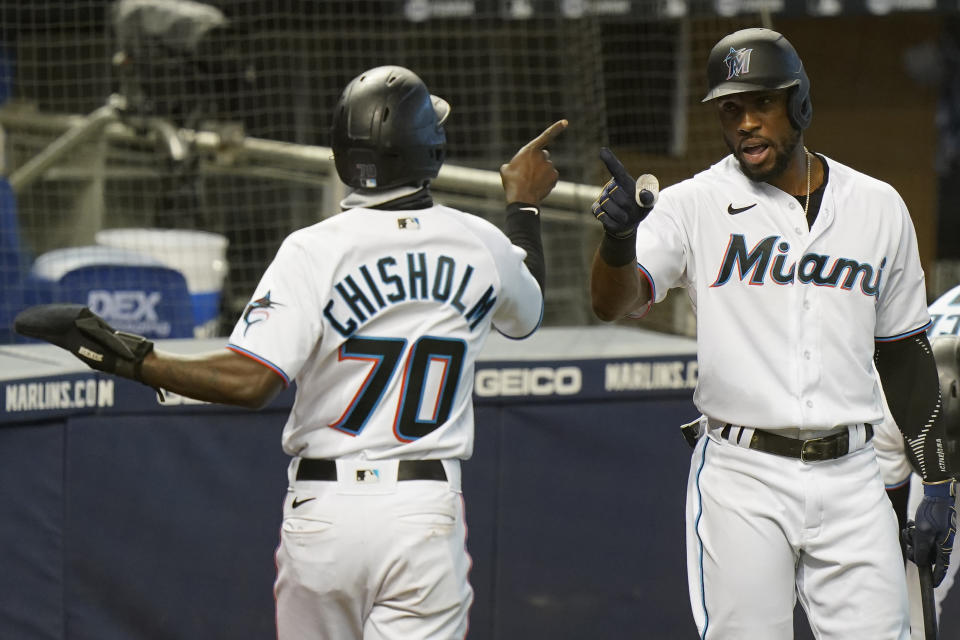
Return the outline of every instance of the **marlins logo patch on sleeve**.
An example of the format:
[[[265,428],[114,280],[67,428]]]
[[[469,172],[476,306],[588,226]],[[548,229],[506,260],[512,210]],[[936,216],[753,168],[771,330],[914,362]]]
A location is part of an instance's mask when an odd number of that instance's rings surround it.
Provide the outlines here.
[[[246,335],[247,330],[254,324],[264,321],[269,318],[269,309],[284,305],[271,299],[271,293],[269,290],[264,296],[249,303],[246,308],[243,315],[243,320],[245,324],[244,335]]]

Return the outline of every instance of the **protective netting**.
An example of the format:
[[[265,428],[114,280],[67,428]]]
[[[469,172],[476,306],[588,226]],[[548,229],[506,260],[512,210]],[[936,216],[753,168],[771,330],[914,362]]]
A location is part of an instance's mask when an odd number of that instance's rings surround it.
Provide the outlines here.
[[[384,63],[408,66],[454,107],[448,125],[448,164],[494,172],[522,144],[559,117],[572,122],[552,154],[564,181],[580,184],[573,202],[556,202],[543,214],[548,270],[547,326],[596,323],[589,307],[588,271],[600,229],[585,207],[606,177],[596,154],[600,146],[611,146],[634,173],[655,172],[664,186],[708,165],[723,154],[714,118],[698,103],[704,91],[702,66],[710,47],[726,32],[760,23],[756,16],[667,18],[659,1],[647,3],[660,9],[612,15],[603,11],[619,3],[492,2],[227,0],[202,4],[183,0],[36,0],[0,0],[0,123],[3,127],[6,183],[0,184],[0,284],[0,341],[11,341],[10,318],[26,304],[54,300],[88,303],[117,326],[161,337],[226,334],[242,311],[255,284],[286,234],[335,213],[342,192],[330,174],[327,132],[332,108],[342,87],[359,72]],[[437,200],[500,221],[501,190],[437,185]],[[684,301],[662,307],[643,322],[655,328],[690,333]]]

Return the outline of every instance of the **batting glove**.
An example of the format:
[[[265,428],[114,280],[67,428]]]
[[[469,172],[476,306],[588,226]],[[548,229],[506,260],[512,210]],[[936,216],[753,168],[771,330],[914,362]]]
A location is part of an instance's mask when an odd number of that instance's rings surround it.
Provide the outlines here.
[[[615,239],[624,239],[633,235],[637,227],[652,209],[657,197],[659,189],[656,178],[648,173],[641,176],[639,183],[629,174],[623,165],[610,149],[605,147],[600,150],[600,157],[612,175],[611,180],[606,183],[592,207],[593,214],[602,224],[606,233]]]
[[[939,585],[945,577],[949,564],[956,528],[955,485],[952,480],[938,483],[924,484],[924,497],[917,509],[915,521],[909,521],[902,534],[908,557],[918,566],[928,565],[933,567],[932,577],[934,586]]]
[[[153,349],[153,342],[141,336],[114,330],[107,322],[84,306],[75,304],[50,304],[31,307],[18,314],[14,322],[15,330],[22,335],[47,341],[68,351],[92,368],[142,382],[140,372],[143,360]]]

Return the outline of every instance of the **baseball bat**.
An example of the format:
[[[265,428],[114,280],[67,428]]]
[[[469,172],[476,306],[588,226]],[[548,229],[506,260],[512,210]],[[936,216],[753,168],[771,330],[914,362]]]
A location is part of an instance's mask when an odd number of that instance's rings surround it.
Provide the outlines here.
[[[925,640],[938,640],[939,636],[938,631],[938,625],[933,582],[932,569],[930,565],[924,563],[918,566],[920,589],[920,594],[922,606]]]
[[[659,192],[659,183],[656,177],[651,174],[643,174],[637,179],[635,191],[635,201],[642,207],[648,208],[653,206],[658,198]]]

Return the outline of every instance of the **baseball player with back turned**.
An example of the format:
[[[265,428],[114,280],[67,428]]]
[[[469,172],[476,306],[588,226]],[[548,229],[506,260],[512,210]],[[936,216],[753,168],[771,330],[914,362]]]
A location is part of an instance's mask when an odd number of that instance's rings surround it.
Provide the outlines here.
[[[812,117],[809,82],[797,52],[781,34],[765,29],[745,29],[726,36],[714,46],[706,63],[709,91],[703,101],[714,103],[730,155],[706,170],[657,194],[649,176],[638,181],[644,192],[608,149],[600,152],[613,176],[592,209],[606,230],[592,265],[591,286],[594,311],[604,320],[641,315],[673,287],[686,287],[697,315],[699,379],[693,400],[703,415],[689,473],[687,501],[687,570],[692,611],[702,639],[773,640],[792,638],[794,606],[798,597],[819,640],[907,640],[910,635],[907,596],[895,514],[885,493],[871,438],[884,413],[874,363],[890,406],[924,481],[925,497],[917,511],[911,553],[916,560],[945,567],[952,543],[953,483],[937,451],[943,440],[937,372],[925,331],[930,321],[914,229],[904,202],[892,187],[804,147],[803,135]]]
[[[559,178],[545,147],[568,125],[561,119],[520,150],[500,171],[507,202],[505,233],[483,219],[433,202],[428,186],[443,164],[448,103],[430,94],[421,79],[407,68],[387,66],[368,70],[349,83],[336,106],[331,135],[336,168],[341,180],[354,189],[343,201],[344,212],[287,236],[235,327],[226,350],[190,358],[162,352],[141,337],[116,332],[82,306],[52,305],[27,309],[14,322],[18,332],[63,346],[93,367],[201,400],[261,407],[294,379],[297,383],[295,402],[283,431],[282,446],[290,456],[288,495],[284,504],[275,589],[277,636],[282,640],[446,640],[465,638],[472,595],[460,483],[460,461],[471,456],[474,436],[472,397],[475,360],[492,327],[511,338],[524,338],[538,328],[542,318],[545,269],[540,234],[539,206]]]

